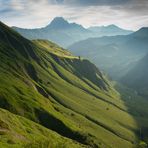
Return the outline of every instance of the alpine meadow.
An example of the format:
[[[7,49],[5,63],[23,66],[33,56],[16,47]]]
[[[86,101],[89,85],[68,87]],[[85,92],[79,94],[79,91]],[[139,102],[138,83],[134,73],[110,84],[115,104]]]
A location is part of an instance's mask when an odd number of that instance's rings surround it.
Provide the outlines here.
[[[0,0],[0,148],[148,148],[148,0],[57,0]]]

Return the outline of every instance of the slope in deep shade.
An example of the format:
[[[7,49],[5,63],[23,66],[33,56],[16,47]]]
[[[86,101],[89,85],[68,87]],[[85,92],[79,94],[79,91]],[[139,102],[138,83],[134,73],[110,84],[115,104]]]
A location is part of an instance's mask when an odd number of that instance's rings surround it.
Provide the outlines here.
[[[105,147],[120,148],[131,147],[135,146],[136,138],[135,133],[137,130],[137,125],[131,115],[129,115],[128,110],[121,99],[119,94],[114,89],[111,84],[97,68],[97,67],[87,60],[72,55],[67,51],[48,41],[40,40],[31,41],[26,39],[2,23],[0,23],[0,101],[1,115],[5,112],[6,116],[0,116],[0,131],[3,133],[4,128],[3,124],[7,123],[12,129],[6,134],[1,134],[0,145],[10,145],[13,143],[16,145],[37,144],[37,147],[41,147],[42,144],[53,144],[53,147],[61,143],[66,147],[98,147],[107,148]],[[12,131],[25,138],[19,138],[15,141],[9,142],[9,139],[12,135]],[[24,129],[35,126],[35,131],[26,132],[29,130],[24,130],[19,126],[24,119],[24,126],[23,124]],[[36,141],[31,142],[32,138],[31,133],[40,139],[39,143]],[[13,113],[14,118],[13,122],[14,126],[11,125],[9,118]],[[50,142],[50,136],[55,135],[54,141]],[[48,131],[46,138],[44,133]]]
[[[132,88],[133,88],[138,91],[138,93],[144,96],[146,96],[147,99],[148,92],[147,94],[148,86],[148,77],[147,79],[148,71],[147,67],[148,65],[148,55],[144,56],[140,61],[136,62],[136,64],[134,64],[132,69],[123,77],[121,78],[123,79],[120,79],[121,82]]]

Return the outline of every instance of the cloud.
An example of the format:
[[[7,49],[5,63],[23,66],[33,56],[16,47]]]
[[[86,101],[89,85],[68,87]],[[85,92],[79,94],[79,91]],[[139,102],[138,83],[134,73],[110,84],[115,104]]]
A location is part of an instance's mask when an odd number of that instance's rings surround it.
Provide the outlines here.
[[[97,5],[102,6],[103,5],[104,6],[119,5],[126,3],[131,0],[63,0],[63,4],[75,5],[79,6],[77,5],[82,6],[97,6],[95,5],[99,6]]]
[[[42,27],[50,23],[53,18],[57,16],[63,16],[71,22],[75,22],[83,25],[87,27],[97,25],[104,25],[115,24],[121,27],[129,29],[134,29],[134,30],[138,29],[143,26],[148,26],[148,0],[0,0],[0,20],[7,24],[11,26],[17,26],[27,28],[31,28]]]
[[[45,24],[49,23],[49,21],[55,17],[60,15],[60,16],[69,11],[70,10],[63,8],[66,6],[60,6],[56,4],[58,3],[53,0],[24,0],[10,0],[6,2],[5,0],[4,1],[0,3],[0,14],[1,12],[0,20],[4,21],[6,23],[11,26],[16,26],[28,28],[40,27],[45,25]]]

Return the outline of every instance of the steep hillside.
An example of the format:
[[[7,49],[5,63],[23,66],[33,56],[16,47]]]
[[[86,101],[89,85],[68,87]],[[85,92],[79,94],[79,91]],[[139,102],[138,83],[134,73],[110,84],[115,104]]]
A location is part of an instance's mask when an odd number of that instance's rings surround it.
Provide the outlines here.
[[[148,68],[147,70],[148,64],[148,55],[146,55],[146,56],[136,63],[133,67],[121,80],[121,82],[122,82],[128,86],[137,90],[138,92],[136,93],[138,93],[143,96],[143,95],[146,96],[144,95],[148,96]]]
[[[55,148],[60,147],[64,147],[69,148],[69,146],[76,148],[83,147],[85,146],[69,139],[65,138],[54,132],[38,124],[20,116],[13,114],[6,110],[0,108],[0,147],[4,148],[13,147],[19,147],[17,148],[23,147],[28,148],[37,147],[41,148],[41,147],[45,148],[50,147]]]
[[[148,28],[143,28],[132,34],[128,35],[104,37],[100,38],[92,38],[75,43],[69,47],[69,48],[73,54],[78,55],[86,57],[91,60],[102,70],[108,73],[113,79],[117,79],[120,78],[127,73],[131,66],[139,60],[145,55],[146,55],[148,51],[147,46],[148,48],[148,33],[147,35]]]
[[[135,134],[139,130],[136,122],[128,112],[129,110],[121,99],[119,94],[115,91],[109,81],[105,77],[97,68],[97,67],[87,60],[73,56],[67,51],[50,42],[41,40],[29,41],[2,23],[0,23],[0,103],[0,131],[1,135],[0,144],[2,146],[8,146],[19,145],[24,146],[32,145],[38,147],[49,147],[58,147],[58,145],[63,145],[63,147],[82,147],[121,148],[130,148],[135,146],[138,140]],[[33,142],[33,137],[35,137]]]

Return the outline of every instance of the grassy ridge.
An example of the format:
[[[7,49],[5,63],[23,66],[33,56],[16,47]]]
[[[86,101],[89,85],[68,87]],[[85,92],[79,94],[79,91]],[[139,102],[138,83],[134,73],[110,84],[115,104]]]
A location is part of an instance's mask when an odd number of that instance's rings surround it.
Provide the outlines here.
[[[66,147],[68,148],[69,146],[70,145],[75,148],[79,147],[83,147],[83,145],[81,145],[69,139],[65,138],[50,130],[45,128],[44,127],[29,120],[20,116],[13,114],[3,109],[0,109],[0,146],[4,148],[11,147],[19,148],[20,147],[24,147],[26,148],[31,147],[51,147],[55,148],[62,147]],[[14,127],[15,125],[15,129]]]
[[[137,125],[134,119],[128,112],[128,110],[124,103],[121,99],[119,94],[115,91],[110,83],[94,65],[87,60],[72,56],[70,53],[49,42],[40,40],[36,41],[31,41],[27,40],[3,24],[1,22],[0,27],[0,59],[1,57],[0,66],[0,100],[1,102],[0,107],[20,116],[22,116],[28,119],[38,123],[43,126],[54,131],[62,136],[76,141],[80,144],[87,145],[91,147],[100,147],[104,148],[109,147],[116,148],[134,147],[137,140],[135,133],[137,129]],[[76,144],[70,140],[69,139],[74,145]]]

